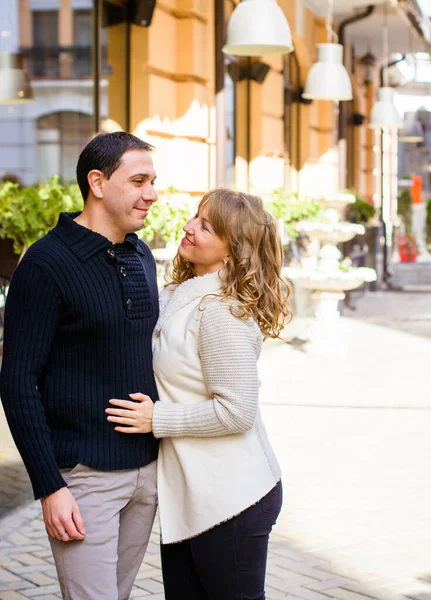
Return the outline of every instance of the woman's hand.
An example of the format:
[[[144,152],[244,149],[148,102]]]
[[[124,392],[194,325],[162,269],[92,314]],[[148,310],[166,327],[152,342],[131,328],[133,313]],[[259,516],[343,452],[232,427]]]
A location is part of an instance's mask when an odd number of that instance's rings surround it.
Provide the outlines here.
[[[111,416],[106,417],[108,421],[122,425],[114,427],[116,431],[124,433],[148,433],[152,431],[153,402],[150,397],[140,393],[128,394],[133,399],[141,403],[118,399],[110,399],[108,403],[120,408],[107,408],[105,412]]]

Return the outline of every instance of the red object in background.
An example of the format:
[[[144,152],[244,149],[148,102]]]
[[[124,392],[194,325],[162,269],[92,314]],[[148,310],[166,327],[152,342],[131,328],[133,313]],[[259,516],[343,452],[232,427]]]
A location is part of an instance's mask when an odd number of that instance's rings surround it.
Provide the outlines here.
[[[405,237],[407,236],[400,236],[399,249],[400,258],[401,262],[413,262],[417,259],[418,254],[415,237],[413,236]]]
[[[412,184],[411,189],[412,203],[417,204],[421,203],[422,199],[422,177],[418,175],[412,175],[411,178]]]

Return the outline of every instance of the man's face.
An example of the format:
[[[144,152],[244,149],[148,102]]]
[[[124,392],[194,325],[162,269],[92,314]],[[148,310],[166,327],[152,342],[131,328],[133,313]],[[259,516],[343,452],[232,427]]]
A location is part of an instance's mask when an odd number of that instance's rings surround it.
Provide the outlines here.
[[[152,205],[158,198],[154,188],[156,176],[151,155],[145,150],[130,150],[123,154],[120,165],[109,179],[103,178],[102,185],[103,194],[102,203],[104,211],[107,217],[121,235],[140,230],[143,226],[146,217]]]

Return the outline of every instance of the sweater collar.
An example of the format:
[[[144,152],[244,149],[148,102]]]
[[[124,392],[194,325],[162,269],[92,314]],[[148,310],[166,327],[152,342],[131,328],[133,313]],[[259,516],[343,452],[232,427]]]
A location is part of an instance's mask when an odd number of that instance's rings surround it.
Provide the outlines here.
[[[74,220],[81,212],[68,213],[62,212],[59,217],[57,225],[52,231],[84,262],[101,250],[111,247],[119,246],[121,244],[114,244],[108,239],[102,235],[79,224]],[[135,233],[130,233],[125,236],[124,244],[131,245],[139,254],[145,253],[139,244],[139,239]]]
[[[159,333],[164,323],[172,316],[187,305],[197,299],[210,294],[219,294],[222,283],[220,272],[211,273],[200,276],[194,277],[178,285],[171,285],[166,287],[160,294],[160,315],[154,331],[154,336]]]

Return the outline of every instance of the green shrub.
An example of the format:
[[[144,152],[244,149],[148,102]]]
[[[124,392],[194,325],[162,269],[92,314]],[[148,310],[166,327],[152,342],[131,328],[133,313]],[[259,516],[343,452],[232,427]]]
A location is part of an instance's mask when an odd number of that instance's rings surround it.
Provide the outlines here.
[[[321,209],[317,203],[310,199],[305,197],[301,197],[295,193],[291,193],[282,188],[278,188],[263,198],[266,208],[276,219],[280,219],[284,222],[285,228],[289,235],[295,238],[298,234],[295,228],[296,221],[311,219],[317,216]]]
[[[346,190],[355,196],[355,202],[347,206],[346,211],[346,216],[347,220],[354,223],[366,225],[370,219],[372,219],[376,214],[376,209],[370,202],[364,201],[362,197],[354,190]]]
[[[61,184],[57,176],[46,182],[35,187],[29,186],[20,188],[18,184],[10,182],[0,183],[0,238],[8,238],[13,240],[15,253],[20,254],[34,242],[42,237],[55,226],[60,212],[81,210],[83,202],[77,184],[67,185]]]
[[[398,195],[398,215],[404,225],[406,236],[410,236],[412,234],[413,218],[412,196],[411,195],[410,189],[407,187],[401,190]]]
[[[145,225],[140,234],[147,242],[152,242],[156,236],[166,244],[173,244],[177,245],[184,235],[183,228],[195,208],[195,204],[192,198],[188,195],[179,193],[173,188],[168,188],[166,191],[160,194],[158,200],[151,208],[145,221]]]
[[[426,229],[426,241],[428,245],[431,245],[431,198],[429,198],[428,200],[427,198],[426,209],[426,221],[425,225]]]

